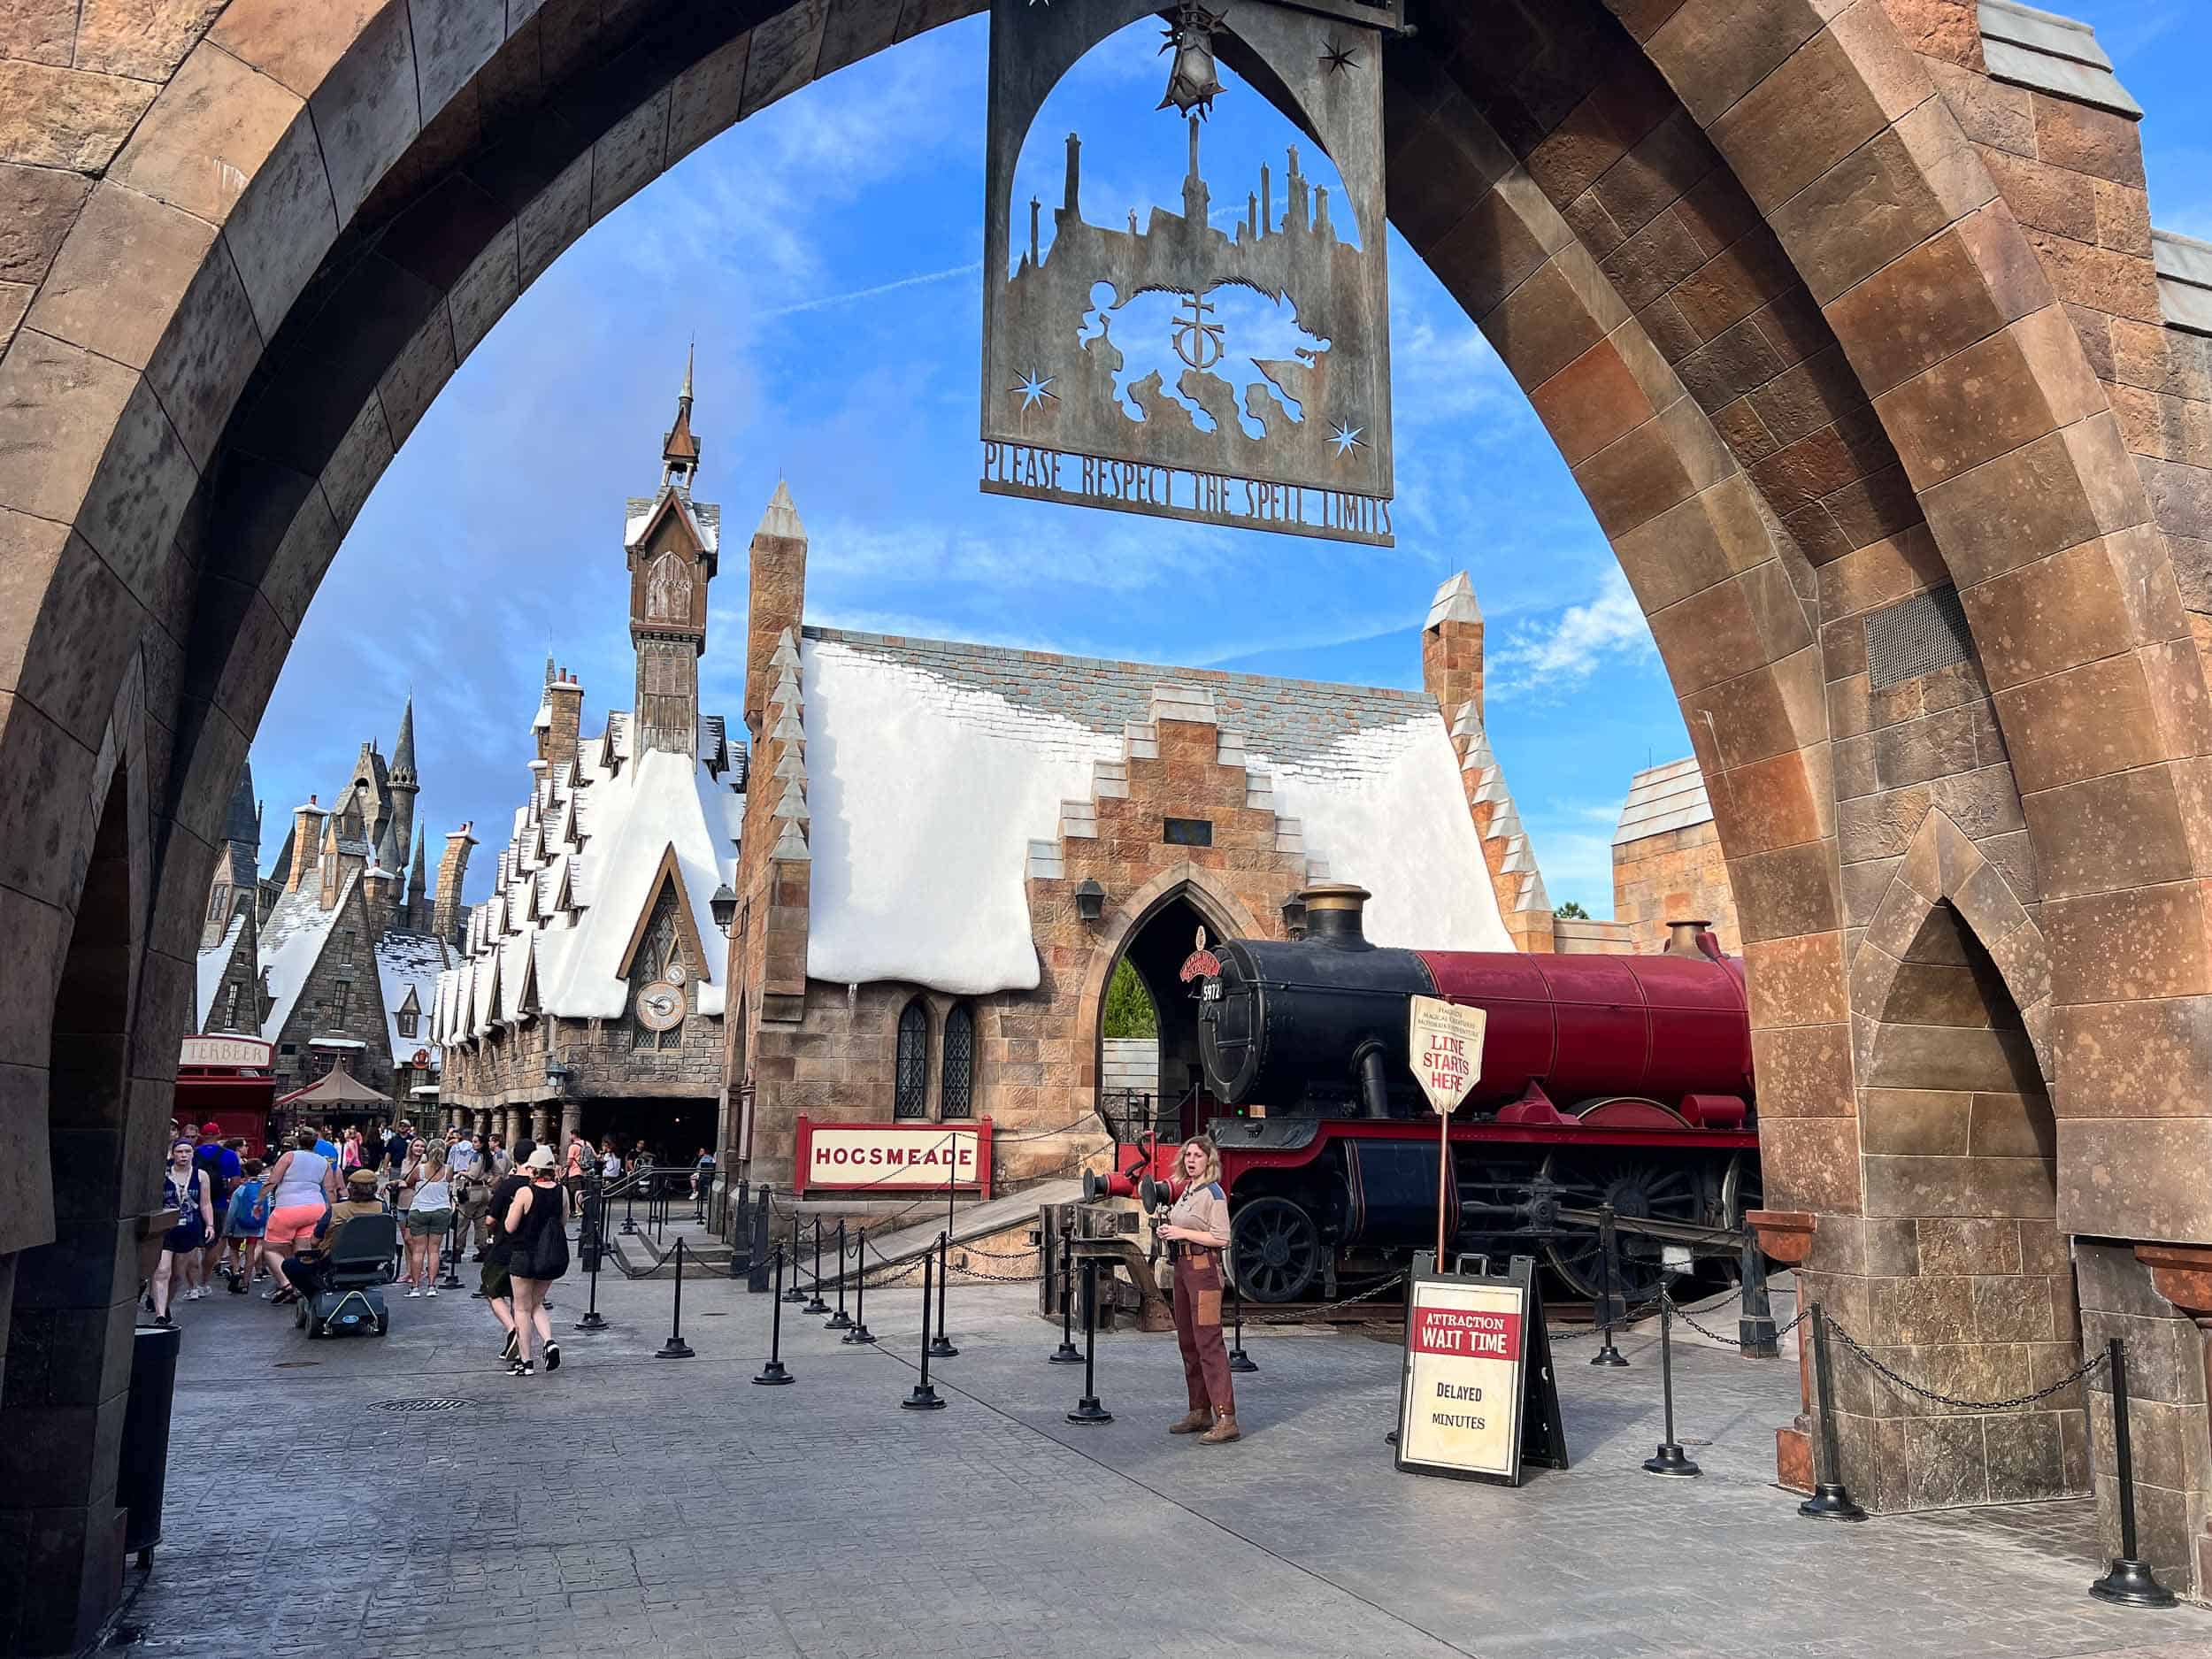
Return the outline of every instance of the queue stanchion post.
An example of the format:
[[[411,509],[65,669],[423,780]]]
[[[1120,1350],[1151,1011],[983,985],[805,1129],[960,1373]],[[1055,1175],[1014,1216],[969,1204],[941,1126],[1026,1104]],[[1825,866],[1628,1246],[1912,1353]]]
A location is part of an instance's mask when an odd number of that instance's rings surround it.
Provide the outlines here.
[[[761,1371],[750,1380],[760,1386],[780,1386],[790,1384],[794,1380],[780,1358],[780,1320],[783,1303],[780,1290],[783,1268],[783,1247],[779,1242],[774,1248],[774,1272],[779,1292],[772,1299],[772,1350]]]
[[[1746,1225],[1740,1252],[1740,1307],[1739,1324],[1739,1349],[1743,1357],[1775,1358],[1779,1356],[1778,1336],[1772,1312],[1764,1256],[1755,1230]]]
[[[788,1248],[792,1282],[788,1290],[783,1293],[784,1299],[796,1304],[805,1302],[805,1294],[800,1287],[798,1281],[800,1277],[799,1265],[801,1252],[801,1219],[795,1205],[790,1222]]]
[[[853,1326],[840,1339],[842,1345],[872,1345],[877,1340],[868,1328],[865,1321],[864,1303],[867,1241],[864,1226],[858,1233],[857,1265],[855,1276],[855,1310]]]
[[[449,1205],[445,1245],[435,1287],[442,1290],[457,1290],[462,1286],[456,1259],[459,1243],[458,1225],[459,1210],[457,1202]]]
[[[764,1182],[759,1190],[754,1211],[749,1219],[745,1277],[749,1294],[764,1294],[769,1290],[771,1250],[772,1237],[772,1186]],[[737,1272],[733,1257],[733,1276]]]
[[[1813,1331],[1816,1403],[1819,1414],[1817,1451],[1822,1466],[1816,1471],[1815,1494],[1798,1506],[1798,1513],[1805,1517],[1852,1522],[1865,1521],[1867,1513],[1853,1501],[1842,1479],[1835,1423],[1826,1317],[1823,1305],[1816,1301],[1807,1308],[1807,1319]]]
[[[1663,1437],[1653,1455],[1640,1465],[1646,1473],[1670,1478],[1686,1478],[1701,1476],[1701,1471],[1676,1440],[1671,1379],[1671,1349],[1672,1302],[1666,1291],[1663,1277],[1660,1302],[1661,1329],[1660,1340],[1663,1426]]]
[[[1625,1310],[1620,1293],[1616,1215],[1610,1202],[1601,1204],[1599,1226],[1601,1272],[1598,1320],[1602,1334],[1602,1344],[1588,1363],[1593,1366],[1625,1367],[1630,1363],[1615,1345],[1614,1326],[1624,1316]]]
[[[1256,1372],[1260,1369],[1243,1348],[1241,1339],[1241,1289],[1232,1279],[1229,1288],[1233,1298],[1233,1344],[1227,1356],[1227,1368],[1231,1372],[1240,1374]],[[1227,1253],[1224,1252],[1225,1266],[1227,1260]]]
[[[588,1310],[573,1328],[581,1332],[596,1332],[607,1329],[609,1323],[596,1308],[596,1287],[605,1244],[602,1231],[604,1225],[603,1195],[598,1176],[588,1179],[582,1225],[580,1231],[588,1285]]]
[[[672,1358],[687,1358],[694,1356],[695,1350],[681,1338],[680,1320],[683,1273],[685,1256],[684,1241],[680,1236],[675,1251],[676,1273],[672,1317],[672,1332],[667,1340],[657,1353],[655,1357]]]
[[[2162,1608],[2175,1606],[2177,1596],[2158,1581],[2150,1565],[2139,1557],[2124,1347],[2121,1339],[2112,1338],[2108,1348],[2110,1379],[2121,1554],[2110,1561],[2107,1573],[2090,1585],[2090,1594],[2100,1600],[2128,1606]]]
[[[1053,1363],[1082,1363],[1082,1352],[1072,1343],[1072,1323],[1076,1297],[1073,1270],[1072,1233],[1063,1231],[1061,1238],[1060,1295],[1062,1302],[1062,1333],[1059,1346],[1048,1360]]]
[[[846,1295],[848,1249],[846,1220],[841,1217],[838,1227],[837,1244],[838,1271],[836,1290],[837,1297],[835,1311],[825,1324],[825,1330],[846,1331],[851,1329],[853,1322],[846,1311]]]
[[[1065,1414],[1066,1420],[1074,1424],[1102,1425],[1113,1422],[1112,1414],[1103,1408],[1097,1395],[1094,1379],[1094,1357],[1096,1319],[1097,1258],[1087,1256],[1082,1263],[1082,1287],[1085,1333],[1084,1357],[1085,1374],[1084,1393],[1077,1407]]]
[[[823,1299],[821,1292],[821,1251],[823,1230],[822,1223],[818,1216],[814,1220],[812,1294],[800,1311],[810,1315],[827,1314],[830,1310],[829,1304]]]
[[[946,1402],[935,1391],[929,1378],[932,1273],[935,1260],[926,1252],[923,1256],[924,1273],[921,1302],[922,1321],[918,1379],[907,1396],[899,1402],[902,1409],[931,1410],[943,1409]]]
[[[626,1205],[626,1213],[621,1231],[624,1236],[634,1236],[637,1231],[634,1224],[634,1212],[637,1180],[634,1171],[628,1179],[625,1193]]]
[[[936,1331],[929,1348],[930,1354],[936,1358],[956,1357],[960,1350],[951,1343],[947,1333],[947,1288],[950,1273],[949,1257],[949,1231],[941,1233],[938,1246]]]

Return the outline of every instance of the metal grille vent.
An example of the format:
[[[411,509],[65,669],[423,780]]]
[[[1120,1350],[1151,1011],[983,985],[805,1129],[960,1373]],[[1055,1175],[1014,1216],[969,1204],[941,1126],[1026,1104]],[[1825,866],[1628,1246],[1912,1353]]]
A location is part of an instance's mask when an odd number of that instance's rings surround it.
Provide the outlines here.
[[[420,1397],[389,1400],[373,1402],[367,1408],[372,1410],[398,1413],[426,1413],[455,1410],[474,1404],[472,1401],[457,1398]]]
[[[1946,585],[1867,616],[1865,631],[1870,687],[1880,689],[1955,664],[1973,661],[1971,638],[1956,588]]]

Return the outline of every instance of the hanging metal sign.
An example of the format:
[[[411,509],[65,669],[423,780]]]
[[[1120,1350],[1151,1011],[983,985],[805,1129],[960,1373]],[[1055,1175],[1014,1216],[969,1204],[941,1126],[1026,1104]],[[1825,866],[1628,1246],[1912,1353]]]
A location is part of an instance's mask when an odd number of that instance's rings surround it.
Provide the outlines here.
[[[1069,134],[1060,202],[1012,201],[1022,144],[1048,95],[1089,48],[1140,18],[1161,13],[1160,0],[993,0],[987,180],[980,488],[986,492],[1379,545],[1394,543],[1380,33],[1396,24],[1396,0],[1216,0],[1213,8],[1188,0],[1171,12],[1163,54],[1168,86],[1160,105],[1187,122],[1189,161],[1178,205],[1128,206],[1125,226],[1088,216],[1082,192],[1081,136]],[[1286,148],[1279,199],[1271,165],[1241,185],[1241,210],[1217,215],[1202,165],[1202,119],[1229,119],[1215,52],[1263,81],[1337,167],[1347,200],[1333,202],[1304,174],[1296,145]],[[1258,93],[1235,94],[1256,114]]]

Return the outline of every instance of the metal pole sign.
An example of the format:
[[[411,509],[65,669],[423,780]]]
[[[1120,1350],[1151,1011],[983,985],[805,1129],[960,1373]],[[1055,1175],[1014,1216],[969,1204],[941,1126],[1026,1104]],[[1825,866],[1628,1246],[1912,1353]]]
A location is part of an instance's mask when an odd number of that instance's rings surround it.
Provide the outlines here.
[[[1400,1471],[1518,1486],[1526,1465],[1565,1469],[1568,1462],[1545,1321],[1531,1257],[1515,1257],[1506,1275],[1439,1273],[1425,1255],[1417,1257],[1409,1289],[1395,1461]]]
[[[1446,1260],[1448,1199],[1451,1168],[1448,1138],[1450,1115],[1479,1079],[1486,1026],[1486,1010],[1456,1005],[1436,998],[1416,996],[1410,999],[1408,1051],[1412,1070],[1440,1119],[1436,1261]]]

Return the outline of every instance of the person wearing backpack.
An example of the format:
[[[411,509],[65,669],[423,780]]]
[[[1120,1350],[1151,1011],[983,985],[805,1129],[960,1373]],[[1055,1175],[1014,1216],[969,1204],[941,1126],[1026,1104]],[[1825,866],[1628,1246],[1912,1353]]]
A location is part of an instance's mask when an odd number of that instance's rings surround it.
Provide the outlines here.
[[[227,1268],[228,1288],[233,1294],[247,1293],[254,1274],[267,1220],[268,1207],[263,1201],[262,1161],[250,1156],[242,1161],[242,1179],[230,1198],[221,1231],[225,1247],[229,1256]]]

